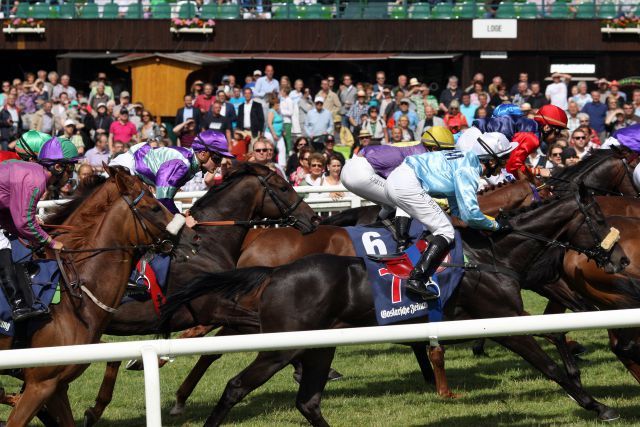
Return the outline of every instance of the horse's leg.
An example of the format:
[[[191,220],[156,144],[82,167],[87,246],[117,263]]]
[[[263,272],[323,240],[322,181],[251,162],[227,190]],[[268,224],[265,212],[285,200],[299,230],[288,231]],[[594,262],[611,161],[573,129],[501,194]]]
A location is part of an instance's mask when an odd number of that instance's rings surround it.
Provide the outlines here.
[[[267,381],[276,373],[290,363],[297,351],[287,351],[261,352],[252,363],[239,374],[228,382],[223,394],[211,414],[206,421],[205,426],[211,427],[220,425],[231,409],[235,405],[253,390],[259,387]]]
[[[415,356],[417,362],[420,368],[424,381],[429,384],[436,384],[436,379],[435,375],[427,353],[427,345],[424,343],[411,343],[410,345],[412,349]]]
[[[511,336],[509,337],[493,338],[496,342],[518,354],[542,373],[548,378],[554,381],[558,384],[582,407],[586,409],[596,411],[600,420],[613,420],[619,418],[619,413],[615,410],[597,401],[581,387],[578,386],[567,377],[559,366],[548,356],[531,336]]]
[[[611,350],[622,363],[635,379],[640,383],[640,364],[628,357],[629,356],[628,352],[623,350],[616,330],[609,330],[609,341]]]
[[[56,378],[38,382],[31,382],[27,383],[21,397],[17,402],[10,414],[6,424],[7,427],[20,426],[27,426],[29,423],[43,406],[46,401],[53,395],[58,385],[58,380]]]
[[[546,306],[543,314],[561,314],[565,312],[567,308],[564,304],[560,302],[550,298]],[[564,338],[566,341],[569,350],[573,356],[578,356],[583,354],[587,351],[585,347],[581,344],[574,340],[569,339],[565,333]]]
[[[472,351],[473,355],[479,357],[483,356],[488,357],[488,353],[486,353],[485,348],[485,340],[486,339],[482,338],[473,341]]]
[[[554,344],[563,362],[567,375],[578,387],[582,387],[581,378],[581,373],[577,365],[576,359],[570,349],[565,333],[551,333],[543,336]]]
[[[302,375],[298,392],[296,399],[296,405],[298,409],[309,422],[312,426],[328,427],[329,425],[322,415],[320,407],[322,395],[324,389],[327,382],[329,370],[335,353],[335,348],[329,348],[306,350],[300,360],[303,366]]]
[[[447,398],[454,398],[459,397],[455,394],[453,394],[449,388],[445,370],[445,366],[444,357],[445,351],[443,346],[430,346],[428,356],[434,369],[436,390],[439,396]]]
[[[17,402],[20,398],[21,395],[18,393],[13,393],[7,394],[4,389],[5,388],[0,388],[0,404],[8,405],[14,407]]]
[[[206,371],[212,363],[222,357],[222,354],[213,354],[211,355],[204,355],[199,358],[196,364],[182,383],[176,393],[176,401],[170,412],[170,415],[180,415],[184,413],[187,399],[189,398],[196,386],[204,375]]]
[[[58,386],[56,390],[46,404],[47,411],[56,421],[56,425],[63,427],[74,427],[75,423],[68,397],[68,384],[64,383]]]
[[[120,361],[107,363],[104,376],[97,396],[93,407],[86,409],[84,415],[84,427],[88,427],[92,426],[100,419],[106,408],[112,400],[115,385],[121,363]]]

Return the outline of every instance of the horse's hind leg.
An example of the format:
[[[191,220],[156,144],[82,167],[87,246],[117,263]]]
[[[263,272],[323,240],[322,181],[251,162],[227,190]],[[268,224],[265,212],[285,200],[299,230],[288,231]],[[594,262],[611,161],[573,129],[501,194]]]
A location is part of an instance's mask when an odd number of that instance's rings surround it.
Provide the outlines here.
[[[619,413],[615,410],[597,401],[581,387],[578,386],[566,376],[562,369],[548,356],[531,336],[514,336],[510,337],[492,338],[498,343],[520,355],[524,359],[545,375],[548,378],[554,381],[558,384],[582,407],[586,409],[596,411],[600,420],[611,420],[619,418]]]
[[[212,363],[219,359],[223,355],[219,354],[214,354],[210,355],[204,355],[199,358],[195,366],[191,370],[188,375],[182,383],[176,393],[176,401],[170,412],[170,415],[180,415],[184,413],[186,402],[192,393],[198,383]]]
[[[335,348],[324,348],[305,351],[300,360],[301,360],[303,367],[299,390],[296,399],[296,405],[298,409],[313,426],[328,427],[329,425],[322,415],[320,405],[323,391],[327,381],[328,374],[335,352]]]
[[[297,352],[295,349],[291,351],[261,352],[252,363],[239,374],[228,382],[223,394],[211,414],[206,421],[205,426],[211,427],[220,425],[231,409],[235,405],[253,390],[259,387],[267,381],[276,373],[289,364]]]
[[[452,393],[449,388],[445,368],[445,351],[443,346],[429,346],[429,359],[434,368],[435,378],[435,382],[437,393],[440,397],[451,398],[459,397],[456,394]]]
[[[581,378],[581,373],[577,365],[576,359],[569,347],[565,333],[555,333],[544,335],[544,337],[551,341],[555,346],[563,362],[567,375],[578,387],[582,387]]]
[[[85,410],[84,417],[84,427],[88,427],[92,426],[100,419],[106,408],[110,403],[112,401],[113,393],[121,362],[117,361],[118,362],[110,362],[106,364],[105,372],[94,406]]]

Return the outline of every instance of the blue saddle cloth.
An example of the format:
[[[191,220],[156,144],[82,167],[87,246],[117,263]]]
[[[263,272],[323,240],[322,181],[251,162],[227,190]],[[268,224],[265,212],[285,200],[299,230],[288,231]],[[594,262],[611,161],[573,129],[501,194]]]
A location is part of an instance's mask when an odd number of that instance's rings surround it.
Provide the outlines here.
[[[356,255],[364,259],[372,289],[377,320],[379,325],[385,325],[420,317],[427,317],[432,322],[443,320],[443,308],[464,276],[464,269],[459,267],[440,267],[432,279],[440,286],[441,294],[438,299],[426,301],[416,295],[406,292],[403,279],[390,271],[385,264],[369,259],[366,255],[379,255],[394,254],[397,244],[389,230],[384,227],[378,227],[357,226],[355,227],[346,227],[356,251]],[[464,260],[461,237],[457,231],[449,254],[445,257],[444,262],[461,265]],[[419,247],[424,248],[423,243],[408,248],[405,252],[414,265],[419,259],[421,252]],[[413,221],[409,232],[415,243],[423,231],[423,227],[418,221]]]
[[[56,260],[33,260],[31,256],[31,251],[18,240],[11,240],[12,252],[12,258],[14,262],[35,264],[36,268],[29,270],[37,272],[31,278],[34,295],[38,298],[41,304],[34,303],[34,308],[39,309],[48,307],[51,303],[56,293],[61,277]],[[0,334],[7,336],[14,336],[15,332],[14,323],[12,317],[12,309],[3,290],[0,293]],[[27,323],[27,332],[30,336],[39,326],[43,325],[42,321],[36,319]]]
[[[161,254],[154,254],[150,261],[148,263],[146,267],[152,269],[158,285],[163,294],[166,293],[166,288],[170,266],[171,257],[169,255]],[[140,274],[146,272],[139,272],[137,268],[134,268],[129,278],[129,282],[137,285],[141,288],[149,288],[152,286],[147,279],[146,274]],[[123,304],[134,301],[145,301],[151,299],[151,288],[148,292],[138,292],[125,295],[120,303]]]

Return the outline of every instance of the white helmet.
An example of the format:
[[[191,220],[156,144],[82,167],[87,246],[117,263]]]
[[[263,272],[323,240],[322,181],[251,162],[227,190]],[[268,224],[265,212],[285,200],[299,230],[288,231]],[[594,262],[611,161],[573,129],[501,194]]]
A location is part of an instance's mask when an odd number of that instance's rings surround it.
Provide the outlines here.
[[[458,140],[457,148],[462,151],[471,151],[482,158],[498,156],[496,157],[502,157],[508,154],[519,145],[518,143],[509,141],[504,134],[497,132],[492,132],[482,133],[478,128],[472,127],[465,131]]]

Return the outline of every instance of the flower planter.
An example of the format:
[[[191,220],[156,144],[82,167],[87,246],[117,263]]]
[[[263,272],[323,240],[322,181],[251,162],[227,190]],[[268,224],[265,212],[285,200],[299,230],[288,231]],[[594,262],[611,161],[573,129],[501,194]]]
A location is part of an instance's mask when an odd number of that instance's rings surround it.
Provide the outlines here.
[[[600,32],[607,34],[640,34],[640,27],[630,28],[620,28],[602,27]]]
[[[169,32],[176,34],[212,34],[214,29],[212,27],[196,28],[175,28],[171,27]]]
[[[44,34],[45,32],[45,28],[43,27],[33,27],[29,28],[23,27],[19,28],[9,27],[4,27],[2,30],[4,34]]]

